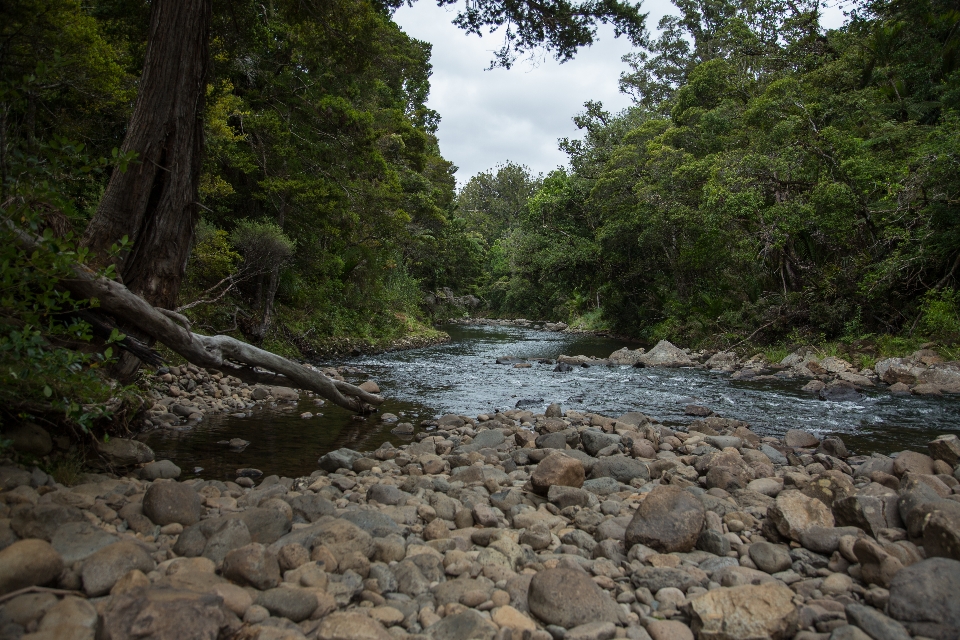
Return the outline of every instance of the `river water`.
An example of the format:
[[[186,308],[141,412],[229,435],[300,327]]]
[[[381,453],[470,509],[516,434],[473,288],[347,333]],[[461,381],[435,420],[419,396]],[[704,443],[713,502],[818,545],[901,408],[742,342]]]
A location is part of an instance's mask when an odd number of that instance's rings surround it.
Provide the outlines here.
[[[800,389],[806,380],[768,382],[731,381],[729,375],[698,369],[641,369],[625,367],[578,368],[569,373],[552,372],[555,366],[533,362],[530,369],[494,364],[498,356],[555,359],[561,354],[605,357],[622,346],[637,346],[609,338],[553,333],[524,328],[450,325],[444,328],[453,338],[449,343],[420,349],[360,357],[329,364],[346,364],[367,372],[388,399],[381,408],[420,428],[420,421],[448,413],[475,415],[514,407],[520,399],[543,399],[529,409],[541,412],[549,402],[560,402],[565,409],[587,410],[613,416],[629,411],[641,411],[669,425],[684,425],[695,419],[683,414],[686,404],[706,405],[720,416],[745,420],[760,435],[778,435],[790,428],[801,428],[823,435],[839,435],[855,453],[889,453],[908,448],[925,451],[927,442],[940,433],[960,433],[960,397],[893,396],[882,391],[869,391],[857,402],[822,401]],[[170,458],[189,475],[226,479],[235,478],[237,468],[254,467],[266,473],[295,477],[313,472],[318,456],[340,447],[372,450],[387,440],[399,446],[404,440],[391,434],[377,413],[362,420],[330,404],[319,409],[306,398],[297,405],[257,408],[251,417],[210,416],[190,431],[174,432],[159,430],[146,435],[158,458]],[[243,452],[232,452],[218,442],[238,437],[252,442]],[[306,411],[323,414],[308,420],[298,417]]]

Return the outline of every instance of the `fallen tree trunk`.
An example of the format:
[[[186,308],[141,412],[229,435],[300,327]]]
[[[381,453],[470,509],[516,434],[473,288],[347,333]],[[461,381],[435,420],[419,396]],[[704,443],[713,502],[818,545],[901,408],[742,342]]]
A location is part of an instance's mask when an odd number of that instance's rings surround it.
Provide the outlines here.
[[[358,413],[371,413],[384,399],[348,383],[334,380],[317,371],[272,353],[224,335],[206,336],[193,333],[185,317],[174,312],[154,307],[120,283],[98,275],[88,267],[78,264],[73,266],[74,278],[62,280],[60,284],[78,299],[96,300],[100,310],[154,338],[196,366],[216,369],[247,382],[272,384],[312,391],[340,406]],[[7,221],[26,250],[41,250],[41,243],[11,222]]]

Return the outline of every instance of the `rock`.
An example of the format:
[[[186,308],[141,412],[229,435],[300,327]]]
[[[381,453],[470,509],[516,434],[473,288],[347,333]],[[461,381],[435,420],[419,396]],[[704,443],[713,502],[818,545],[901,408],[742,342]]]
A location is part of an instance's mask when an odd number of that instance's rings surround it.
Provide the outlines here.
[[[153,570],[155,566],[154,561],[140,545],[129,541],[121,541],[108,546],[101,549],[87,558],[83,565],[81,576],[84,592],[91,597],[101,596],[108,593],[118,580],[131,571],[138,570],[147,573]]]
[[[782,536],[799,542],[801,532],[814,526],[833,527],[835,523],[833,515],[828,507],[821,501],[811,498],[796,490],[786,490],[777,495],[775,506],[769,509],[768,517]]]
[[[942,460],[952,467],[955,467],[960,461],[960,438],[954,434],[945,434],[939,436],[934,440],[927,444],[930,456],[935,460]]]
[[[749,547],[749,556],[760,570],[772,574],[784,571],[792,566],[792,561],[788,548],[781,545],[777,545],[767,542],[752,543]]]
[[[39,640],[48,638],[57,640],[88,639],[92,640],[97,629],[98,617],[97,611],[92,604],[85,600],[74,596],[68,596],[50,608],[39,624],[36,633],[26,637],[30,640]]]
[[[874,640],[911,640],[911,636],[901,624],[873,608],[858,604],[848,604],[845,608],[847,619],[863,630]]]
[[[794,448],[814,448],[818,446],[820,442],[816,436],[806,431],[795,429],[789,429],[784,436],[784,442],[786,446]]]
[[[927,557],[942,557],[960,561],[960,510],[950,504],[951,508],[936,509],[930,513],[923,528],[923,546]]]
[[[35,539],[29,539],[15,542],[0,552],[0,596],[25,587],[47,584],[57,579],[65,566],[60,555],[48,541]]]
[[[534,632],[537,627],[534,621],[510,605],[504,605],[493,610],[492,620],[501,628],[508,628],[515,632],[521,633],[525,631]]]
[[[699,586],[706,579],[706,575],[697,576],[685,569],[666,567],[642,567],[638,570],[633,572],[631,579],[634,586],[646,588],[655,593],[665,588],[675,588],[685,592],[692,587]]]
[[[777,449],[767,444],[761,444],[758,450],[769,458],[774,465],[783,466],[789,464],[787,457]]]
[[[893,474],[900,477],[907,473],[912,473],[930,475],[934,475],[933,460],[930,456],[912,451],[903,451],[894,459],[893,466]]]
[[[212,561],[216,567],[221,566],[227,554],[233,550],[247,545],[252,542],[249,530],[244,522],[239,519],[226,519],[221,522],[206,541],[202,551],[199,555]]]
[[[309,492],[302,495],[291,498],[288,502],[293,510],[294,518],[294,522],[300,522],[311,523],[316,521],[321,517],[327,515],[333,515],[336,510],[334,503],[320,495],[314,494]]]
[[[546,418],[562,418],[563,414],[562,408],[559,403],[551,403],[546,409],[544,414]]]
[[[393,636],[378,622],[365,614],[353,612],[334,612],[325,617],[317,630],[317,640],[392,640]]]
[[[649,367],[674,367],[691,366],[695,363],[690,359],[688,355],[667,340],[662,340],[649,351],[637,357],[637,363]]]
[[[625,542],[628,549],[636,544],[643,544],[662,553],[668,553],[676,551],[685,552],[693,549],[699,536],[705,517],[705,510],[702,503],[691,493],[672,485],[661,485],[652,490],[640,505],[626,530]]]
[[[803,547],[817,553],[829,555],[838,550],[841,536],[858,536],[862,535],[861,531],[858,527],[846,526],[828,527],[814,526],[800,532],[800,542]]]
[[[291,511],[281,511],[277,509],[262,507],[250,507],[237,514],[231,514],[226,517],[242,520],[250,533],[251,541],[266,544],[271,544],[288,533],[291,529],[291,520],[287,518]],[[279,501],[280,505],[285,505],[284,501]],[[260,504],[267,505],[267,500]]]
[[[325,471],[332,473],[341,468],[352,470],[353,464],[364,455],[358,452],[347,448],[341,448],[323,455],[318,461],[318,466]]]
[[[960,628],[960,561],[944,558],[930,558],[904,568],[893,579],[890,586],[887,610],[892,617],[902,622],[931,623],[955,629]]]
[[[646,629],[651,639],[652,640],[693,640],[694,636],[689,627],[681,622],[672,620],[655,620],[650,622]]]
[[[4,432],[4,439],[9,440],[12,448],[22,453],[38,457],[48,455],[53,449],[53,442],[49,433],[41,427],[33,423],[27,422]]]
[[[555,624],[568,629],[592,622],[600,622],[619,619],[619,613],[616,605],[585,572],[576,569],[558,568],[539,571],[531,580],[528,592],[528,606],[531,612],[547,624]]]
[[[97,551],[120,540],[117,537],[108,533],[102,529],[87,522],[68,522],[59,527],[50,542],[63,559],[65,565],[72,566],[75,562],[82,561]]]
[[[17,467],[9,466],[0,466],[0,489],[5,491],[13,489],[19,486],[31,484],[31,473]]]
[[[860,538],[853,544],[853,552],[861,567],[861,576],[864,583],[878,585],[882,587],[888,587],[893,578],[903,567],[902,563],[898,558],[891,555],[876,542],[869,538]]]
[[[153,461],[155,456],[154,452],[145,444],[136,440],[121,438],[111,438],[106,442],[96,441],[96,450],[103,456],[110,465],[117,467],[128,467]]]
[[[269,387],[270,393],[277,401],[284,401],[295,402],[299,400],[299,393],[294,389],[282,386],[274,386]]]
[[[849,477],[838,471],[829,470],[824,472],[800,491],[807,496],[818,499],[829,507],[833,506],[835,502],[853,494],[857,491]]]
[[[749,482],[746,488],[751,491],[772,497],[775,497],[783,488],[782,478],[759,478]]]
[[[620,455],[615,455],[602,458],[592,466],[590,475],[592,479],[604,477],[612,477],[621,483],[628,484],[637,477],[645,481],[650,479],[649,467],[643,461]]]
[[[841,438],[834,436],[828,436],[822,441],[817,449],[817,453],[821,453],[843,459],[849,457],[848,452]]]
[[[572,629],[568,630],[564,636],[564,640],[609,640],[615,637],[618,628],[611,622],[595,622],[579,626]]]
[[[707,443],[716,448],[721,450],[725,448],[741,449],[743,442],[739,437],[729,436],[708,436],[704,439]]]
[[[223,562],[222,572],[225,577],[242,585],[249,585],[260,590],[271,589],[278,586],[281,580],[279,564],[276,555],[260,543],[252,543],[241,548],[230,551],[226,556]]]
[[[583,485],[585,478],[584,468],[581,462],[563,453],[556,453],[545,458],[538,464],[531,476],[531,481],[534,491],[542,495],[546,495],[550,486],[559,485],[579,488]]]
[[[386,505],[396,505],[404,502],[409,495],[403,492],[394,485],[379,484],[375,484],[367,490],[367,500]]]
[[[792,638],[797,629],[798,611],[793,602],[794,592],[781,584],[772,583],[763,585],[747,585],[711,591],[693,599],[690,604],[692,615],[692,627],[699,640],[750,640],[757,639],[784,640]]]
[[[730,541],[719,532],[710,529],[706,529],[701,532],[696,544],[697,549],[719,556],[725,556],[731,551]]]
[[[827,385],[818,392],[819,399],[827,401],[842,402],[856,402],[862,400],[864,396],[859,392],[854,384],[843,380],[835,380]]]
[[[836,524],[845,527],[849,526],[856,527],[875,537],[879,534],[880,530],[896,524],[895,514],[887,511],[897,511],[896,503],[883,497],[867,495],[855,495],[841,499],[834,503],[833,510],[836,517]]]
[[[395,521],[385,514],[379,511],[366,510],[350,511],[342,515],[341,518],[353,524],[375,538],[383,538],[392,534],[402,534],[403,530]]]
[[[480,640],[493,640],[497,633],[497,628],[477,611],[468,609],[454,615],[449,615],[427,629],[425,634],[432,640],[459,640],[463,639]]]
[[[153,483],[147,490],[143,499],[143,514],[156,524],[162,526],[174,523],[189,526],[197,522],[205,512],[200,496],[191,486],[172,481],[168,482]]]
[[[579,435],[585,451],[592,456],[596,456],[598,452],[608,447],[619,443],[619,438],[614,437],[599,430],[591,428],[583,430]]]
[[[115,596],[108,600],[102,614],[101,633],[103,640],[125,640],[134,636],[154,640],[214,640],[231,635],[240,629],[239,621],[223,604],[223,600],[216,594],[201,594],[190,591],[159,587],[140,587]]]
[[[552,537],[550,529],[544,523],[538,523],[524,530],[519,539],[520,544],[527,544],[536,551],[542,550],[548,547],[552,542]]]
[[[308,618],[317,609],[318,603],[316,595],[312,592],[305,589],[295,588],[274,588],[261,592],[256,599],[256,604],[265,607],[271,614],[289,619],[295,622],[299,622]]]
[[[151,481],[159,479],[175,479],[179,477],[181,473],[181,469],[170,460],[161,460],[148,463],[140,470],[140,478]]]

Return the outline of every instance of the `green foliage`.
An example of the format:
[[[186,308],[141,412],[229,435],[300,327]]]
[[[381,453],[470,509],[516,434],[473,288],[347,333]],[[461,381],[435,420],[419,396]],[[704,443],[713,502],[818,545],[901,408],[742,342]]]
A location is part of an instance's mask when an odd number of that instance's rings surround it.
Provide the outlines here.
[[[920,327],[923,334],[932,338],[944,344],[951,344],[960,342],[960,292],[951,288],[946,288],[941,290],[930,290],[923,298]]]
[[[709,0],[677,3],[680,15],[663,18],[660,35],[627,60],[633,70],[622,78],[622,87],[634,95],[636,106],[614,116],[592,101],[575,120],[585,136],[561,142],[570,159],[570,171],[550,174],[492,256],[490,303],[503,313],[576,317],[590,300],[614,329],[653,341],[661,338],[726,347],[743,342],[804,344],[834,342],[839,351],[882,334],[908,333],[918,315],[920,332],[943,341],[956,341],[954,291],[960,256],[960,123],[957,12],[937,0],[901,4],[879,0],[861,5],[844,28],[827,32],[819,27],[817,2]]]
[[[7,198],[0,206],[0,367],[5,381],[0,387],[0,406],[8,413],[53,413],[87,430],[98,420],[108,415],[106,403],[116,392],[99,371],[114,355],[112,344],[125,337],[115,330],[105,341],[101,351],[88,348],[92,336],[89,325],[75,314],[96,305],[94,301],[77,301],[58,287],[59,281],[72,276],[74,267],[83,263],[86,251],[78,248],[69,221],[77,215],[73,200],[63,193],[77,177],[97,172],[104,166],[104,161],[92,161],[82,153],[82,146],[59,142],[52,145],[37,145],[38,155],[15,154],[6,188]],[[25,249],[22,237],[33,238],[38,242],[36,249]]]
[[[211,286],[234,274],[243,258],[231,245],[230,236],[225,230],[219,229],[202,219],[197,226],[194,247],[191,254],[191,267],[190,274],[196,283],[202,286]]]

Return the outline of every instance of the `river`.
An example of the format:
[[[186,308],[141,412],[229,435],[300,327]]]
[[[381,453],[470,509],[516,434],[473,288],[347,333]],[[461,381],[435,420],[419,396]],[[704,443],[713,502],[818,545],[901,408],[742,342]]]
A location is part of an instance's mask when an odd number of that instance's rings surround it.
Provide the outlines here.
[[[543,399],[530,409],[540,412],[549,402],[560,402],[565,409],[587,410],[614,416],[627,411],[641,411],[669,425],[684,425],[695,419],[683,414],[686,404],[706,405],[720,416],[745,420],[760,435],[778,435],[790,428],[802,428],[822,435],[839,435],[851,451],[889,453],[909,448],[925,452],[927,442],[940,433],[960,433],[960,397],[895,396],[881,391],[869,391],[857,402],[822,401],[800,390],[805,381],[763,382],[731,381],[729,375],[698,369],[579,368],[569,373],[553,372],[553,365],[535,363],[529,369],[494,364],[499,356],[554,359],[563,354],[605,357],[628,343],[609,338],[553,333],[525,328],[451,325],[442,328],[452,336],[449,343],[413,350],[358,357],[331,364],[346,364],[362,370],[378,383],[388,399],[380,409],[415,425],[448,412],[473,416],[515,406],[519,399]],[[372,450],[387,440],[398,446],[404,440],[388,432],[394,425],[382,425],[379,413],[362,419],[329,404],[319,409],[307,398],[296,405],[258,408],[250,418],[212,415],[190,431],[174,432],[159,430],[147,434],[146,441],[159,458],[170,458],[184,470],[186,478],[196,474],[208,478],[233,479],[237,468],[254,467],[266,473],[295,477],[313,472],[318,456],[340,447]],[[252,442],[243,452],[229,451],[220,441],[238,437]],[[308,420],[298,417],[306,410],[323,414]]]

